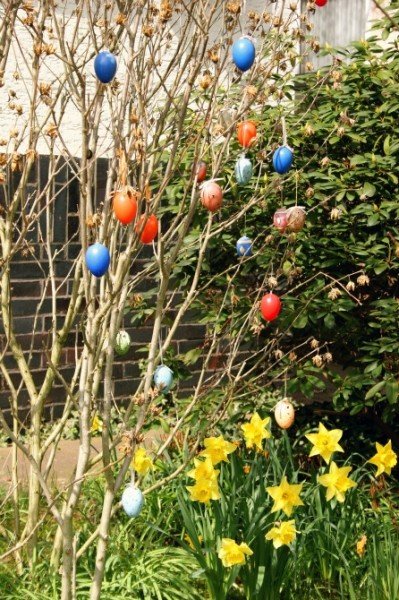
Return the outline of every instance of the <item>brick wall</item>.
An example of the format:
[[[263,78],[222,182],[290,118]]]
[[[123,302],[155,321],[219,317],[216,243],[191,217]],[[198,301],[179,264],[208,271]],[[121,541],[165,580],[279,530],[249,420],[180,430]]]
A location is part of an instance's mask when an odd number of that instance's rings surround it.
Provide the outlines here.
[[[14,330],[32,369],[35,382],[39,385],[43,380],[47,363],[47,353],[51,346],[51,295],[46,283],[46,274],[48,267],[45,250],[39,238],[46,236],[46,222],[43,214],[38,225],[29,234],[29,251],[25,248],[14,257],[11,266],[12,288],[12,305]],[[51,228],[52,248],[60,251],[55,263],[56,282],[60,289],[57,298],[57,312],[61,320],[67,309],[72,282],[68,277],[74,258],[81,252],[78,236],[79,222],[77,214],[78,200],[78,186],[72,179],[68,167],[64,162],[55,179],[55,198]],[[124,326],[131,336],[132,346],[128,354],[116,361],[114,371],[114,394],[116,400],[122,400],[134,393],[140,380],[138,361],[144,355],[138,351],[150,341],[152,330],[150,323],[138,328],[130,326],[130,318],[126,316]],[[205,329],[201,324],[186,322],[179,327],[173,345],[178,353],[184,352],[203,344]],[[38,160],[25,193],[34,195],[44,187],[48,177],[48,156],[42,156]],[[67,381],[71,377],[75,361],[75,342],[80,339],[77,325],[70,335],[62,357],[61,372]],[[46,406],[46,418],[51,419],[59,417],[64,406],[65,396],[62,386],[56,383]],[[104,197],[107,172],[107,159],[99,159],[97,166],[97,201],[101,202]],[[3,360],[10,373],[14,385],[21,386],[21,379],[15,362],[10,352],[6,351]],[[9,412],[9,394],[4,379],[0,376],[0,407]],[[28,397],[27,392],[22,385],[18,395],[18,405],[23,419],[27,416]],[[179,384],[179,393],[186,395],[191,391],[197,380],[196,372]],[[145,246],[135,261],[135,269],[140,269],[152,253],[151,247]],[[0,316],[0,351],[6,350],[3,323]],[[135,292],[143,291],[154,285],[149,281],[143,281]],[[18,179],[13,175],[8,185],[11,193]],[[0,187],[0,205],[5,200]]]

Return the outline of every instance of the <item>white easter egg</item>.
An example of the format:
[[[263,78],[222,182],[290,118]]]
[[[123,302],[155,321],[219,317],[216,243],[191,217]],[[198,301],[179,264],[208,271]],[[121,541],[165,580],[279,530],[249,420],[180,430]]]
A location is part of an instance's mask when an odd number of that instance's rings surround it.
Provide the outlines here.
[[[287,429],[292,426],[295,418],[295,410],[291,402],[287,398],[283,398],[285,399],[280,400],[275,407],[274,413],[276,422],[281,429]]]

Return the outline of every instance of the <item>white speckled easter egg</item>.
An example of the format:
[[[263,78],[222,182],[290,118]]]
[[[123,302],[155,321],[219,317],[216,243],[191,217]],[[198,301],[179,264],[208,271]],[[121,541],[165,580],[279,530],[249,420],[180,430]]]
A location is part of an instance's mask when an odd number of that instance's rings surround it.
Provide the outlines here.
[[[275,419],[279,427],[283,429],[287,429],[292,426],[295,418],[295,411],[293,406],[291,402],[286,398],[279,401],[276,406],[274,411]]]
[[[141,490],[132,485],[127,486],[122,494],[122,498],[121,500],[123,508],[126,514],[130,517],[137,517],[140,513],[144,504],[144,497]]]

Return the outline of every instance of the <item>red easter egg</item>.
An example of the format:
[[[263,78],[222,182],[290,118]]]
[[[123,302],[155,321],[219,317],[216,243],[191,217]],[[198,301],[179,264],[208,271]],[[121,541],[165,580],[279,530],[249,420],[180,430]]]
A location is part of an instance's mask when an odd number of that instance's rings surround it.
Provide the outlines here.
[[[140,239],[143,244],[150,244],[156,237],[158,233],[158,221],[157,217],[153,214],[148,217],[142,215],[137,223],[136,228],[136,233],[139,233],[141,231]],[[143,228],[143,222],[145,223]]]
[[[213,181],[206,181],[202,186],[200,199],[203,206],[212,212],[216,211],[221,207],[223,198],[223,191],[217,183]]]
[[[279,315],[281,310],[281,301],[279,297],[274,293],[270,292],[262,298],[260,307],[263,318],[268,321],[272,321],[276,319]]]
[[[136,200],[132,195],[127,192],[121,191],[116,191],[113,197],[113,207],[114,213],[116,217],[121,223],[125,225],[131,223],[134,219],[136,215],[137,211],[137,204]]]
[[[288,219],[287,210],[284,208],[279,208],[275,213],[273,217],[273,223],[276,228],[281,232],[284,232],[287,226]]]
[[[326,5],[328,1],[329,0],[315,0],[315,3],[318,7],[322,7]]]
[[[237,129],[237,133],[239,144],[245,148],[250,147],[253,143],[256,137],[257,133],[257,129],[255,123],[252,121],[244,121],[239,123]]]
[[[194,174],[197,178],[197,182],[200,183],[204,181],[206,176],[207,170],[207,165],[204,161],[200,161],[194,165]]]

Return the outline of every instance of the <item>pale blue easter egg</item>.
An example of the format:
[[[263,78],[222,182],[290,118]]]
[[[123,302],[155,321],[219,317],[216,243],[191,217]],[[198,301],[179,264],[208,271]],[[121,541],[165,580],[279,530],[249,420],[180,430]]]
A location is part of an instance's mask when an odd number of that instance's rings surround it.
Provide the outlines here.
[[[155,371],[153,379],[156,386],[163,393],[167,393],[171,387],[173,383],[173,372],[170,368],[165,365],[159,365]]]
[[[253,171],[252,163],[247,157],[242,157],[237,160],[235,167],[235,174],[238,184],[244,185],[248,183],[252,177]]]
[[[252,240],[246,236],[241,236],[243,237],[240,237],[236,244],[237,253],[239,257],[246,256],[251,256],[252,254]]]
[[[122,498],[121,500],[123,508],[126,514],[130,517],[137,517],[140,513],[143,507],[144,503],[144,497],[140,489],[137,488],[132,485],[127,486],[122,494]]]

